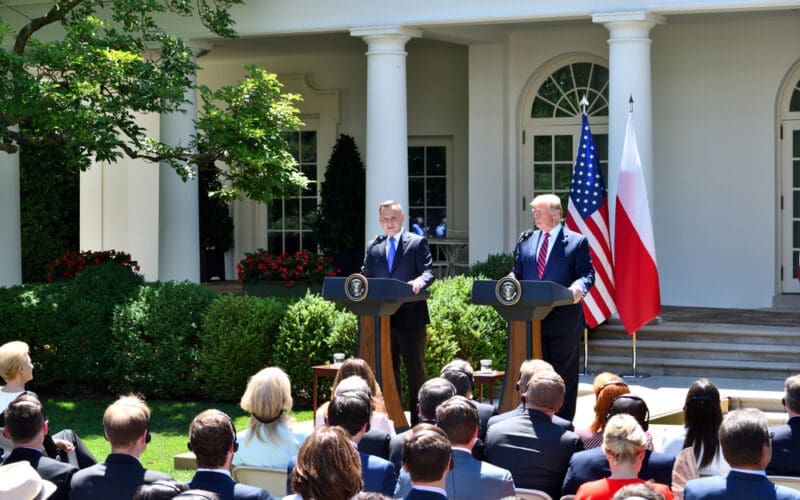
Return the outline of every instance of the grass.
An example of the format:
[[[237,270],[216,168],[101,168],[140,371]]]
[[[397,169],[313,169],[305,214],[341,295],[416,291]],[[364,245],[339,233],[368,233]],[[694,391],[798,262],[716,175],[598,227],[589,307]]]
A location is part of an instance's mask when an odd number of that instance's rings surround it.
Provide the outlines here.
[[[163,472],[180,481],[188,481],[193,475],[193,471],[177,470],[173,469],[173,456],[187,451],[188,431],[189,425],[194,416],[206,409],[216,408],[230,415],[237,430],[245,429],[250,417],[234,403],[156,401],[147,401],[151,411],[151,429],[152,439],[140,459],[145,468]],[[111,450],[110,445],[103,436],[102,415],[106,408],[113,400],[81,400],[47,399],[44,403],[52,433],[68,428],[73,429],[81,438],[98,461],[103,461]],[[312,419],[312,412],[308,410],[291,413],[298,422]]]

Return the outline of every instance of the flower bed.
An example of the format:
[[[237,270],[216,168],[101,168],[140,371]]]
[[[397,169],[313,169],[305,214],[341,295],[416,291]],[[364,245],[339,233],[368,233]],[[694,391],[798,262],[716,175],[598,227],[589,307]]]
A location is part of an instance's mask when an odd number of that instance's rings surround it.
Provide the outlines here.
[[[113,262],[130,267],[133,271],[137,272],[141,269],[136,261],[132,260],[131,254],[123,251],[112,250],[96,251],[78,251],[67,249],[62,257],[58,258],[48,267],[47,280],[49,282],[61,279],[70,279],[74,278],[76,274],[88,266],[97,265],[108,262]]]
[[[332,259],[320,253],[311,253],[302,250],[291,254],[285,252],[277,255],[272,254],[260,248],[258,251],[246,253],[244,258],[237,265],[237,272],[239,281],[244,284],[252,284],[271,281],[278,282],[283,282],[284,286],[291,288],[299,283],[306,285],[317,283],[321,283],[326,276],[335,276],[339,271],[332,263]]]

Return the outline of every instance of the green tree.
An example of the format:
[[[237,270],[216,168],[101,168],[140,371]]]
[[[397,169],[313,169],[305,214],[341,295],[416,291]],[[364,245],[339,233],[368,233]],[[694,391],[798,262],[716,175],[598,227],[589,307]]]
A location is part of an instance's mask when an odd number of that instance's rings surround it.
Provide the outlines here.
[[[66,167],[76,171],[87,169],[93,161],[112,162],[125,156],[169,163],[184,180],[194,174],[190,164],[207,164],[219,159],[228,166],[216,172],[225,187],[214,194],[229,200],[244,195],[263,202],[304,187],[307,179],[299,172],[280,131],[297,129],[300,123],[294,103],[300,96],[282,93],[276,76],[255,67],[248,67],[246,77],[236,84],[213,91],[203,86],[199,89],[204,102],[198,111],[197,134],[189,143],[174,147],[150,137],[134,118],[141,113],[173,113],[186,104],[185,92],[193,86],[192,78],[197,69],[190,46],[158,24],[175,16],[199,19],[210,34],[230,38],[236,37],[229,9],[243,0],[58,0],[41,5],[44,10],[21,26],[12,26],[0,18],[0,150],[13,154],[22,146],[56,147],[64,152]],[[0,8],[0,16],[7,16],[12,7]]]

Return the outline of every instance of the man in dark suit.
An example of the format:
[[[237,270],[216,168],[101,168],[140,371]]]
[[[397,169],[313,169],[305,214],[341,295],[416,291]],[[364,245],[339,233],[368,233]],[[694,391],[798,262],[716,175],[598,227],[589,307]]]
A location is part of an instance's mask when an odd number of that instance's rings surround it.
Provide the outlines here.
[[[150,411],[147,405],[137,396],[123,396],[109,406],[105,411],[103,418],[103,426],[106,439],[111,443],[112,450],[106,461],[79,471],[72,477],[70,500],[95,500],[119,498],[132,498],[138,486],[160,480],[170,480],[169,476],[159,472],[146,470],[138,460],[150,440],[149,426],[150,418]]]
[[[566,390],[563,408],[557,414],[570,422],[574,417],[578,391],[579,357],[579,344],[585,325],[584,315],[580,302],[594,284],[594,274],[587,238],[569,230],[561,223],[562,211],[560,199],[555,194],[544,194],[534,198],[530,205],[537,231],[526,231],[520,236],[514,252],[515,261],[512,273],[517,279],[524,280],[550,281],[569,288],[573,296],[574,304],[554,308],[542,322],[542,347],[544,360],[552,364],[565,381]]]
[[[379,235],[368,244],[361,272],[369,278],[394,278],[408,283],[412,288],[412,292],[416,294],[433,283],[432,258],[427,240],[423,237],[404,230],[404,214],[401,206],[397,201],[389,200],[379,204],[379,221],[386,234]],[[428,308],[425,300],[403,304],[391,318],[391,348],[395,379],[399,390],[400,378],[400,360],[401,356],[406,368],[409,389],[412,426],[416,421],[417,392],[426,378],[424,363],[425,341],[425,327],[429,320]]]
[[[327,425],[340,427],[346,431],[350,437],[352,443],[356,447],[368,429],[372,411],[371,406],[371,399],[367,393],[359,391],[347,391],[336,394],[328,406]],[[394,493],[397,477],[394,465],[387,460],[358,451],[361,462],[361,474],[364,484],[363,491],[380,493],[386,496],[390,496]],[[291,486],[291,475],[298,457],[293,457],[289,462],[287,468],[287,493],[292,493]]]
[[[74,473],[78,470],[75,466],[52,459],[44,455],[42,449],[44,438],[48,431],[48,425],[41,404],[37,398],[31,395],[23,394],[10,403],[5,410],[5,425],[3,429],[4,435],[11,440],[13,447],[12,451],[3,463],[8,464],[24,461],[29,462],[42,478],[52,482],[56,485],[56,492],[50,498],[54,500],[67,500],[69,496],[70,481]]]
[[[759,499],[782,500],[800,500],[800,492],[770,482],[765,473],[765,469],[770,460],[772,450],[767,417],[758,409],[743,409],[730,412],[724,418],[719,430],[719,438],[724,458],[732,467],[727,477],[717,476],[705,477],[688,481],[684,490],[684,500],[748,500]]]
[[[218,494],[221,500],[267,500],[272,499],[270,493],[263,489],[234,482],[229,472],[233,455],[238,447],[236,440],[236,434],[232,421],[228,415],[218,410],[212,409],[202,412],[194,418],[190,425],[189,434],[189,449],[195,453],[198,467],[197,471],[189,484],[190,488],[210,491]]]
[[[552,422],[552,415],[563,405],[564,391],[564,381],[556,372],[539,371],[528,384],[526,408],[527,412],[490,426],[487,433],[486,449],[489,463],[511,471],[516,487],[537,489],[545,491],[553,498],[559,498],[562,484],[567,470],[570,458],[574,452],[583,450],[583,443],[575,433],[567,430]]]
[[[785,392],[782,402],[789,416],[787,424],[770,428],[773,434],[772,445],[772,458],[766,470],[767,474],[774,475],[800,476],[800,374],[786,378],[785,385]]]
[[[410,477],[412,489],[403,499],[410,500],[446,500],[445,480],[449,470],[452,466],[452,452],[450,443],[443,430],[429,424],[419,424],[413,428],[403,445],[403,469]]]
[[[455,388],[457,395],[466,397],[477,408],[480,421],[479,440],[485,440],[486,432],[489,419],[498,414],[497,409],[494,405],[480,402],[473,399],[474,381],[474,371],[470,364],[464,360],[456,358],[442,368],[440,372],[439,376],[451,382]]]

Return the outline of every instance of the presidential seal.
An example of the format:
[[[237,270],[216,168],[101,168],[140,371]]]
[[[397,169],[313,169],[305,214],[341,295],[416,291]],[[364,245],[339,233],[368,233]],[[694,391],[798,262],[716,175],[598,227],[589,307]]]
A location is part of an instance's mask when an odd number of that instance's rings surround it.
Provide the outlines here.
[[[498,302],[503,305],[508,306],[514,305],[520,300],[522,293],[521,285],[517,279],[507,276],[497,281],[495,291]]]
[[[369,286],[367,278],[363,274],[357,273],[349,275],[345,282],[345,293],[348,299],[355,302],[359,302],[363,300],[368,296]]]

